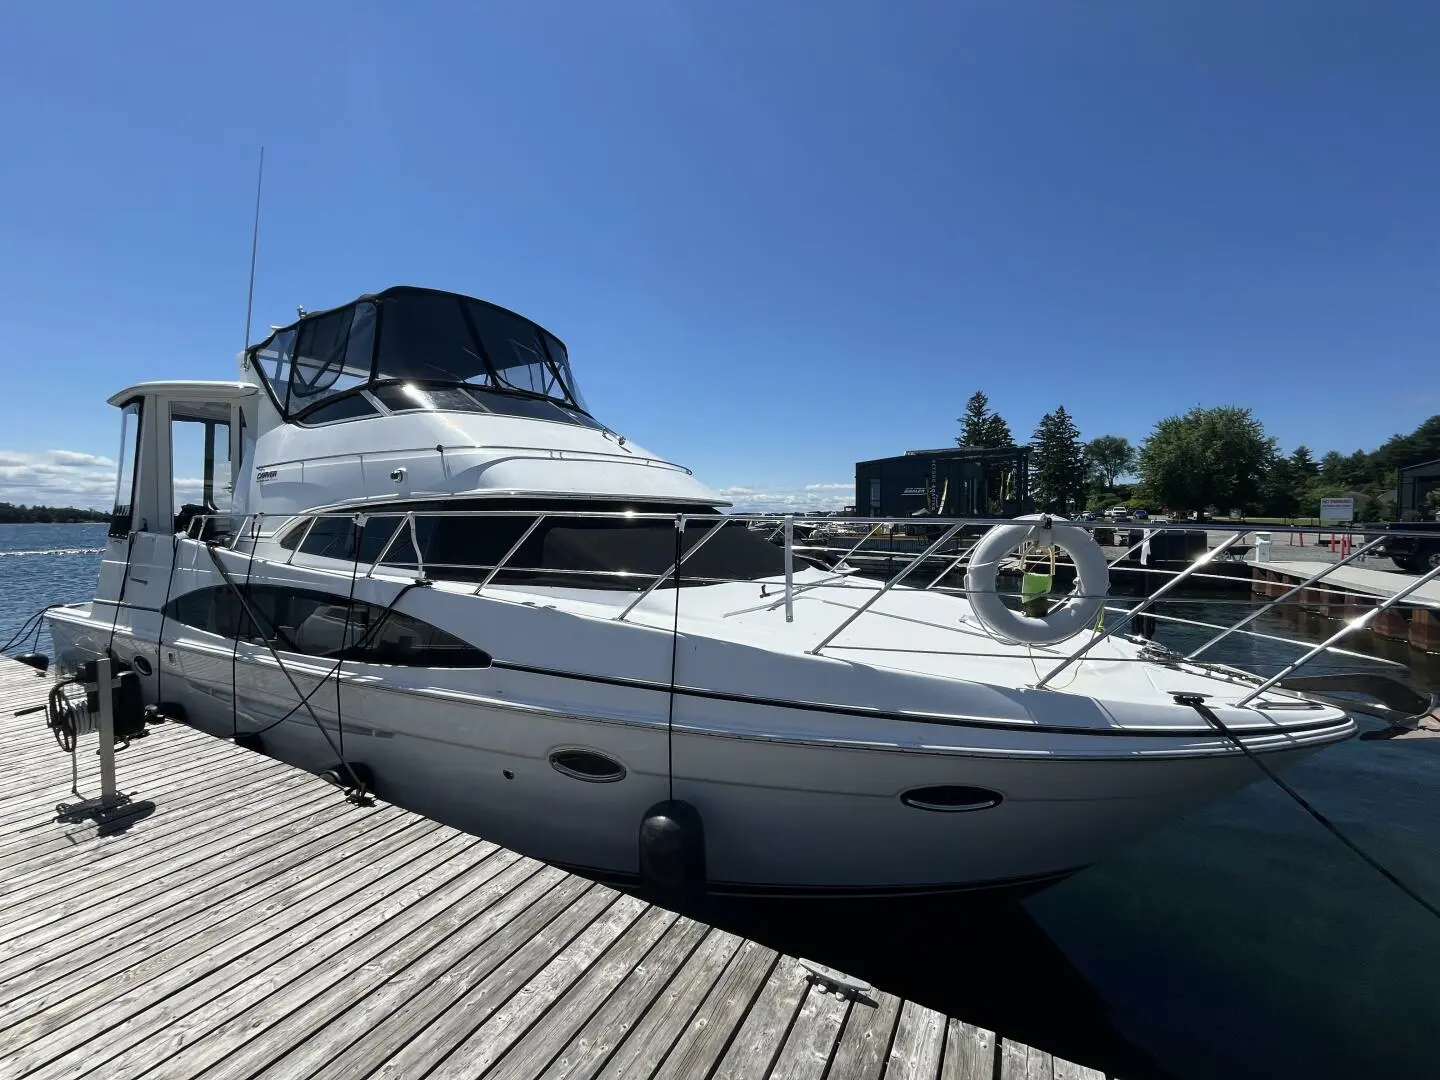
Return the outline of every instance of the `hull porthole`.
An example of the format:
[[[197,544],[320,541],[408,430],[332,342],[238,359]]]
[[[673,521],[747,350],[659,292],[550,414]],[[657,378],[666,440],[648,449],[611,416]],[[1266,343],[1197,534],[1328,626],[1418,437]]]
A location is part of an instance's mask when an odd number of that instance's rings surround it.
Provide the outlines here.
[[[953,813],[985,810],[998,806],[1004,799],[1000,793],[985,788],[951,785],[942,785],[912,789],[901,795],[901,801],[906,805],[919,810]]]
[[[552,752],[549,757],[550,764],[557,772],[574,779],[594,783],[610,783],[622,780],[626,774],[625,768],[617,761],[595,751],[581,748],[568,748]]]

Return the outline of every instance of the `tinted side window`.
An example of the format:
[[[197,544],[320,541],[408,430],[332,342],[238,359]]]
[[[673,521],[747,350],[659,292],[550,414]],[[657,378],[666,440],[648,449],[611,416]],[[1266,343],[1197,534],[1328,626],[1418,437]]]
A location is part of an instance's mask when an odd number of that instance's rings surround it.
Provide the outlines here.
[[[198,629],[230,639],[235,639],[243,621],[248,636],[251,628],[238,599],[228,587],[198,589],[172,600],[165,610],[166,617]]]
[[[351,560],[355,557],[355,538],[357,530],[353,519],[348,517],[322,517],[315,520],[300,548],[303,553],[328,558]]]
[[[309,520],[304,520],[289,528],[278,541],[279,546],[288,550],[294,550],[305,536],[310,525]]]
[[[447,632],[406,614],[391,611],[373,628],[366,643],[355,650],[351,658],[365,663],[446,668],[490,666],[491,657]]]
[[[247,603],[261,623],[258,629],[247,616],[230,586],[206,588],[175,598],[166,608],[167,617],[229,639],[241,639],[311,656],[382,665],[457,668],[490,666],[491,656],[457,637],[415,617],[338,595],[264,585],[245,588]]]
[[[335,398],[328,402],[305,412],[301,419],[304,424],[318,424],[361,417],[379,415],[378,410],[365,398],[356,391]]]

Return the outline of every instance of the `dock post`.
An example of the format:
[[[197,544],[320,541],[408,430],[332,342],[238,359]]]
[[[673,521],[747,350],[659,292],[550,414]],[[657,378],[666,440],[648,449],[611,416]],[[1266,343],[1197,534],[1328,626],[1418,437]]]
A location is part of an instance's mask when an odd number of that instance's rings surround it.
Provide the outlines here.
[[[1373,632],[1378,636],[1389,639],[1408,642],[1410,638],[1410,630],[1409,619],[1405,611],[1400,609],[1390,609],[1377,616],[1373,624]]]
[[[1411,645],[1429,652],[1440,652],[1440,612],[1430,608],[1417,606],[1412,608],[1409,624],[1409,641]]]

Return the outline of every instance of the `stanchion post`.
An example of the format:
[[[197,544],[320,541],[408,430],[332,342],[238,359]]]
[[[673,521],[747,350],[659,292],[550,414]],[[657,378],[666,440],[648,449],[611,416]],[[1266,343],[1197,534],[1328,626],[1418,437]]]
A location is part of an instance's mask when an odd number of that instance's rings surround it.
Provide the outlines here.
[[[101,780],[101,808],[112,805],[116,795],[113,692],[111,674],[111,660],[107,655],[96,662],[99,708],[99,749]]]

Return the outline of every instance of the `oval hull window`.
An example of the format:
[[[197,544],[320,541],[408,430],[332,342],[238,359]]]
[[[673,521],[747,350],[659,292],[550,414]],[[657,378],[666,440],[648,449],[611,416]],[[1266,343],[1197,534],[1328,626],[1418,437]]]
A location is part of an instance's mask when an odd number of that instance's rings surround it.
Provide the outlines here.
[[[977,811],[993,808],[1004,800],[1000,793],[985,788],[951,785],[942,785],[912,789],[901,795],[901,800],[905,805],[921,810],[952,813]]]
[[[142,676],[148,676],[152,674],[152,666],[149,660],[143,655],[138,654],[133,657],[133,666]]]
[[[617,761],[596,751],[577,748],[569,748],[552,752],[549,757],[550,764],[557,772],[574,779],[594,783],[610,783],[622,780],[626,774],[625,768]]]

